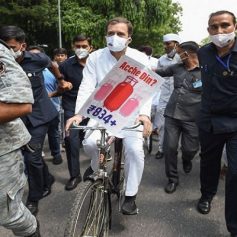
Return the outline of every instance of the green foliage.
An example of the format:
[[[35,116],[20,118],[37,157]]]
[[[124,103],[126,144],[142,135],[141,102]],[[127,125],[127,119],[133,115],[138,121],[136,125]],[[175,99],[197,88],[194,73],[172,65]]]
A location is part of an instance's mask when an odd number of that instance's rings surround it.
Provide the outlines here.
[[[61,0],[62,34],[63,46],[69,48],[73,37],[77,34],[81,33],[91,36],[93,40],[93,45],[97,48],[104,46],[105,26],[108,20],[116,16],[123,16],[130,20],[134,26],[134,32],[132,46],[137,47],[142,44],[149,44],[154,48],[156,53],[163,54],[162,35],[167,33],[180,31],[181,24],[178,18],[182,12],[180,5],[176,3],[172,3],[172,0],[82,0]],[[17,25],[24,29],[28,36],[28,42],[31,44],[48,44],[51,49],[58,46],[58,15],[57,8],[58,0],[0,0],[0,12],[1,16],[0,25],[12,24]]]
[[[203,39],[200,44],[202,46],[207,44],[211,42],[209,37],[207,37]]]

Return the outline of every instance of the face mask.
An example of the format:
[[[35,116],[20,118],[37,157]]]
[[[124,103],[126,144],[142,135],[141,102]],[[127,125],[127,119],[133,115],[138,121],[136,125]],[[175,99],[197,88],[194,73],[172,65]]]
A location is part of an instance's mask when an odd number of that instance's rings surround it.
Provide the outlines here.
[[[221,48],[227,46],[235,37],[235,32],[230,32],[232,33],[225,34],[221,34],[211,35],[209,36],[211,41],[217,46]]]
[[[176,49],[175,48],[173,49],[168,53],[167,52],[167,56],[170,58],[173,58],[174,57],[176,53]]]
[[[123,50],[127,47],[128,43],[128,39],[120,37],[115,34],[116,35],[111,36],[107,36],[106,39],[107,43],[107,47],[110,48],[108,49],[114,52],[118,52]]]
[[[19,58],[22,54],[22,52],[23,51],[19,50],[15,52],[13,51],[15,50],[11,49],[11,52],[14,58],[15,59]]]
[[[81,59],[85,58],[89,55],[89,51],[86,49],[81,48],[77,48],[76,50],[75,48],[75,53],[79,59]]]

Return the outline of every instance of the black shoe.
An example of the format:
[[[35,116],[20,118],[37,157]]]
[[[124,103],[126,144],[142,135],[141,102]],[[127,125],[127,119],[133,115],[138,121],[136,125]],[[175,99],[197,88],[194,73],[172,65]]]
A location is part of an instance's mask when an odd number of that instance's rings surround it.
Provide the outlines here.
[[[197,205],[197,209],[199,213],[204,214],[208,214],[210,212],[211,208],[211,201],[210,201],[206,199],[200,198]]]
[[[134,196],[125,196],[125,199],[123,205],[122,203],[121,212],[125,215],[134,215],[138,214],[138,209],[135,202],[136,196],[136,195]]]
[[[156,159],[162,159],[164,155],[164,153],[160,151],[158,151],[155,156]]]
[[[83,177],[83,181],[86,181],[90,175],[92,175],[94,172],[92,168],[91,167],[90,165],[85,171]]]
[[[77,186],[81,181],[82,180],[80,174],[79,176],[71,178],[69,180],[65,186],[65,190],[69,191],[75,189]]]
[[[44,198],[45,197],[51,194],[51,192],[52,186],[55,181],[55,179],[53,175],[50,175],[49,187],[45,187],[44,190],[42,197]]]
[[[177,185],[178,187],[178,183],[176,183],[169,181],[164,190],[165,190],[165,192],[170,194],[175,192],[176,190]]]
[[[62,163],[63,161],[62,157],[60,156],[56,157],[58,158],[54,157],[52,161],[52,162],[54,165],[58,165]]]
[[[192,169],[192,161],[183,160],[183,169],[186,174],[190,173]]]
[[[36,216],[38,212],[38,201],[30,201],[28,200],[26,204],[26,206],[32,214],[32,215]]]
[[[231,234],[231,237],[237,237],[237,234]]]

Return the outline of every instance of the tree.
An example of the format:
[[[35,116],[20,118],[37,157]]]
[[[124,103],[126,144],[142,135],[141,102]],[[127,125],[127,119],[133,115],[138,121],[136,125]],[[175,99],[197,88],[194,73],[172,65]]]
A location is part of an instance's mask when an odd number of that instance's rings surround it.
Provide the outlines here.
[[[93,43],[95,47],[101,47],[104,45],[105,27],[107,21],[112,18],[118,16],[123,16],[130,20],[135,27],[134,32],[132,44],[134,48],[142,44],[149,44],[155,49],[156,53],[162,53],[163,49],[162,42],[162,38],[163,34],[172,32],[175,33],[179,32],[181,28],[179,17],[182,11],[181,6],[177,3],[172,3],[172,0],[126,0],[128,1],[120,0],[81,0],[79,5],[78,1],[72,0],[63,3],[63,30],[66,35],[66,39],[71,38],[75,33],[82,32],[90,36],[94,39]]]
[[[201,46],[205,45],[211,42],[209,37],[207,37],[203,39],[200,43]]]
[[[63,46],[69,48],[73,37],[77,34],[82,33],[93,37],[93,43],[96,48],[104,46],[105,26],[108,20],[116,16],[123,16],[129,19],[134,25],[134,32],[132,46],[136,47],[142,44],[149,44],[155,49],[156,53],[162,53],[163,49],[162,42],[162,35],[171,32],[177,33],[180,29],[181,25],[179,17],[183,10],[178,3],[172,3],[172,0],[93,0],[65,0],[61,2],[62,30]],[[58,43],[58,35],[57,0],[8,0],[10,1],[0,0],[1,25],[10,24],[17,25],[24,29],[28,36],[28,41],[31,44],[48,44],[51,49],[57,47]]]

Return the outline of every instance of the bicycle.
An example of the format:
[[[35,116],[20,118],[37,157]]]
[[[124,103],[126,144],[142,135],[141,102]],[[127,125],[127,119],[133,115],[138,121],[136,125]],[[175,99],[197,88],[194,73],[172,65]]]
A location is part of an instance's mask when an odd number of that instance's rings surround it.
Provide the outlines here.
[[[69,216],[64,235],[64,237],[107,237],[111,226],[112,207],[111,206],[111,194],[117,194],[119,201],[119,212],[120,209],[125,190],[125,182],[124,173],[122,167],[123,154],[122,150],[122,139],[113,136],[107,137],[106,129],[103,127],[75,126],[71,129],[94,130],[99,130],[101,133],[101,139],[96,143],[99,150],[99,169],[91,175],[82,183],[79,186],[75,200]],[[110,156],[112,144],[114,144],[114,158],[112,163],[107,161]],[[126,130],[140,131],[142,130],[134,130],[142,124],[140,123],[130,127],[123,129]]]

